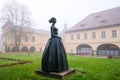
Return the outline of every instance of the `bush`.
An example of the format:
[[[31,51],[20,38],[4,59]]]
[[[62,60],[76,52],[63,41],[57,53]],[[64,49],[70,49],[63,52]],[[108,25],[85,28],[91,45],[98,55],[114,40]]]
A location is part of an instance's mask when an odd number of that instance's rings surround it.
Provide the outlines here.
[[[108,55],[107,59],[108,57],[108,59],[112,59],[112,55]]]

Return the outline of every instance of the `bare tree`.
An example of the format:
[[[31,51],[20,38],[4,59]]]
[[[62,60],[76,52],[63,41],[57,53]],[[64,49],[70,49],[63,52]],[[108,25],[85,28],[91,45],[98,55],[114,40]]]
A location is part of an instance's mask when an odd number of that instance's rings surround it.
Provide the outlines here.
[[[4,13],[3,18],[4,19],[9,21],[13,24],[8,27],[8,28],[10,32],[11,36],[12,35],[15,45],[16,48],[19,48],[21,41],[22,37],[26,35],[25,34],[29,32],[30,31],[30,27],[29,29],[31,22],[30,17],[30,13],[27,7],[14,1],[12,1],[4,5],[3,10],[3,15]],[[30,25],[29,26],[29,27],[26,26]]]

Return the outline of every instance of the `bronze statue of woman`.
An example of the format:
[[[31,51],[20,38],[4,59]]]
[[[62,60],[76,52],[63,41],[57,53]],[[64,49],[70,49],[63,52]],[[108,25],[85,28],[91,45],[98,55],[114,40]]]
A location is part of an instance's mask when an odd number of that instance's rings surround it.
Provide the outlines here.
[[[56,18],[54,17],[50,19],[49,22],[50,23],[52,23],[51,30],[51,37],[48,41],[44,50],[42,58],[42,70],[46,72],[61,72],[67,70],[68,70],[68,63],[66,53],[61,39],[58,35],[58,30],[55,26],[56,20]]]

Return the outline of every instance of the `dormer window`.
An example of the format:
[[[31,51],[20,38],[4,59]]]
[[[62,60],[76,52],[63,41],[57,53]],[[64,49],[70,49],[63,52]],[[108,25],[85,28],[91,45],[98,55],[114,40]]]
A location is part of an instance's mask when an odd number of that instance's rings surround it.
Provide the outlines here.
[[[86,24],[81,24],[80,27],[84,27],[85,25]]]
[[[102,16],[97,15],[99,16],[95,16],[95,18],[98,18]]]
[[[104,23],[108,21],[105,20],[101,20],[100,23]]]

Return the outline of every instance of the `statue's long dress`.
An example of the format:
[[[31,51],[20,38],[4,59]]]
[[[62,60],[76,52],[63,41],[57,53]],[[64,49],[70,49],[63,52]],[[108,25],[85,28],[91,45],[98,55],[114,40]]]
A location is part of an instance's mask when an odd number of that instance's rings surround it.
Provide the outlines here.
[[[44,50],[44,52],[42,58],[42,70],[46,72],[59,72],[63,71],[68,70],[68,63],[65,50],[62,42],[61,38],[57,36],[58,29],[56,27],[52,26],[51,27],[51,37],[48,41]]]

